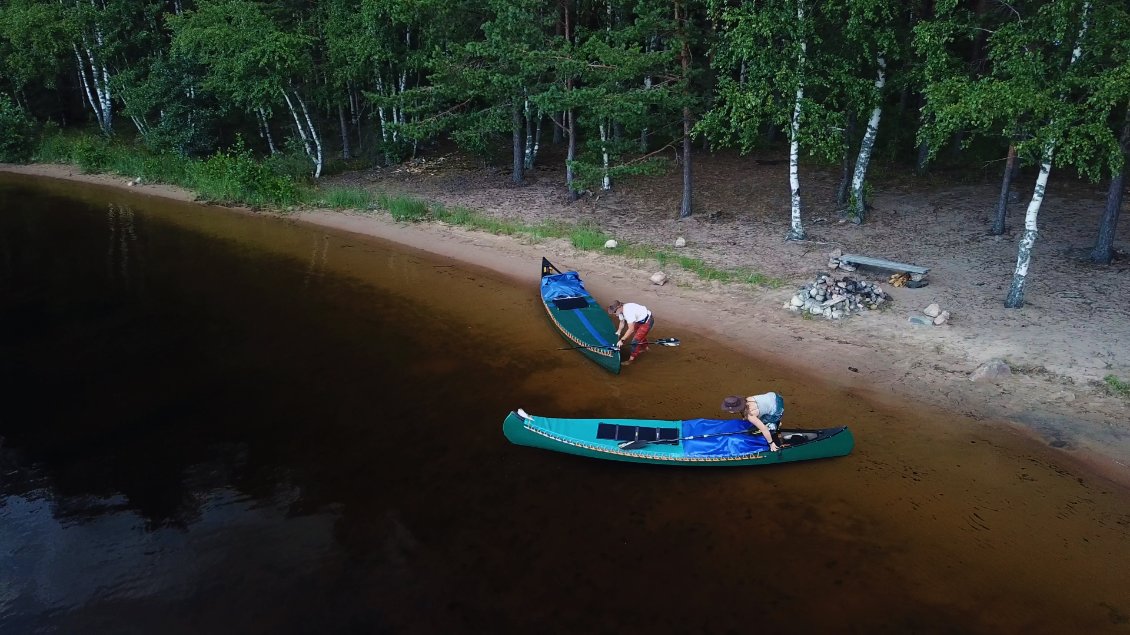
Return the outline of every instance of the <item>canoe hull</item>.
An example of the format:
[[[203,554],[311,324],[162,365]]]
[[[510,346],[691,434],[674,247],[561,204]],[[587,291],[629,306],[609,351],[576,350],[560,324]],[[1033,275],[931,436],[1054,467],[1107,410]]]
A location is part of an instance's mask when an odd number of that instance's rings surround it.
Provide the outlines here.
[[[543,307],[550,322],[570,346],[574,346],[583,355],[614,374],[619,374],[621,367],[621,350],[612,347],[616,343],[615,327],[604,308],[584,288],[577,272],[561,272],[544,257],[542,263],[540,293]]]
[[[689,456],[682,452],[683,441],[676,444],[653,445],[635,450],[623,450],[616,441],[599,439],[591,432],[600,424],[615,424],[680,429],[681,421],[629,419],[555,419],[526,415],[511,411],[504,421],[503,432],[511,443],[592,458],[636,463],[689,466],[740,467],[774,464],[844,456],[850,453],[855,445],[853,435],[846,426],[825,429],[789,430],[783,433],[785,444],[779,452],[761,451],[730,456]],[[790,443],[789,438],[796,439],[797,443]]]

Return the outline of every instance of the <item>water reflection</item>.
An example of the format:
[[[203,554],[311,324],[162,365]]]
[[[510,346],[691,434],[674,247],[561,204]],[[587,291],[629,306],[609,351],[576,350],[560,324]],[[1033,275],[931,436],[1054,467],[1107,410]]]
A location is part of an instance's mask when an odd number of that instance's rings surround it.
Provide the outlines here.
[[[131,607],[128,621],[137,632],[154,632],[149,611],[137,607],[170,607],[200,597],[203,588],[222,592],[246,602],[246,587],[253,587],[260,603],[286,601],[279,595],[333,558],[335,512],[295,515],[292,506],[302,494],[280,482],[268,497],[261,493],[253,497],[222,484],[215,484],[214,466],[195,466],[184,478],[192,483],[192,504],[183,507],[175,522],[154,526],[152,518],[143,517],[125,494],[60,496],[34,467],[14,470],[6,459],[5,475],[37,486],[0,498],[0,572],[0,624],[5,632],[30,632],[48,629],[63,632],[125,632],[97,627],[98,620],[125,624],[112,618],[72,613],[86,606]],[[173,609],[174,622],[190,617],[180,609]],[[238,617],[238,607],[226,606],[222,609]]]
[[[20,614],[34,615],[79,607],[91,601],[139,600],[148,597],[163,602],[190,597],[201,578],[220,579],[254,574],[256,569],[269,567],[296,573],[304,571],[303,562],[316,561],[332,547],[333,516],[326,514],[306,517],[299,521],[288,517],[286,507],[269,507],[232,490],[209,491],[200,502],[199,515],[192,523],[192,532],[172,527],[148,528],[145,520],[129,509],[124,497],[68,501],[81,507],[80,513],[64,513],[41,491],[38,497],[9,496],[5,499],[6,521],[0,528],[0,566],[6,572],[0,598],[0,619]],[[216,538],[216,532],[223,532],[225,541],[238,542],[241,562],[235,562],[230,551],[210,549],[208,543]],[[291,548],[296,540],[304,546],[300,552]]]
[[[111,203],[108,207],[107,221],[109,229],[109,236],[106,260],[108,277],[112,279],[119,278],[128,284],[130,276],[131,261],[137,261],[136,266],[141,266],[141,254],[136,252],[137,236],[134,225],[135,221],[134,211],[128,206]]]
[[[330,242],[329,236],[325,234],[320,235],[316,232],[311,232],[311,237],[312,248],[309,263],[303,281],[303,287],[309,287],[312,278],[320,278],[326,275],[327,266]]]

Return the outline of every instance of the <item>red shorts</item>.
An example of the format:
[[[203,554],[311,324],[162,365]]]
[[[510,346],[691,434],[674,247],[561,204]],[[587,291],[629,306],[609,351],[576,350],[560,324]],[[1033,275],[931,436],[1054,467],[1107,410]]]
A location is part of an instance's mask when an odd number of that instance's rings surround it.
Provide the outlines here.
[[[646,321],[637,325],[632,340],[632,348],[629,360],[634,361],[640,354],[648,349],[647,337],[654,323],[654,316],[650,316]]]

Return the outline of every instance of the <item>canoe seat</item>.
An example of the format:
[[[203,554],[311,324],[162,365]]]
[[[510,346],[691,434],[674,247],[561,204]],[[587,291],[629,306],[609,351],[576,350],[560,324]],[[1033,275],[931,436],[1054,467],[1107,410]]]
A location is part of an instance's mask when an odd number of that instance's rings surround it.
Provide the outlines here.
[[[676,442],[679,437],[679,430],[675,428],[666,428],[600,423],[598,426],[597,439],[624,441],[642,440],[664,442]]]
[[[586,297],[564,297],[553,299],[554,306],[560,310],[569,310],[585,308],[590,305]]]

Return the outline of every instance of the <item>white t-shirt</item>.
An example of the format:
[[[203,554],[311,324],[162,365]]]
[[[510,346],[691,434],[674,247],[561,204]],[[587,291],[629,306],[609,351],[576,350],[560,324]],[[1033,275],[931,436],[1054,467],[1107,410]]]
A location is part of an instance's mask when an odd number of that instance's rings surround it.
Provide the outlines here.
[[[651,314],[649,310],[644,306],[636,303],[624,303],[621,309],[620,315],[625,321],[633,323],[643,322],[649,318]]]

